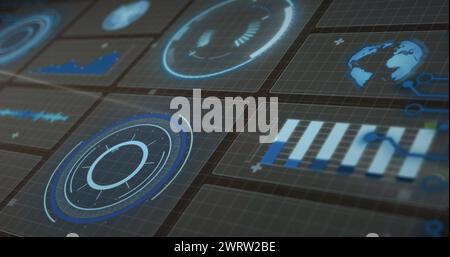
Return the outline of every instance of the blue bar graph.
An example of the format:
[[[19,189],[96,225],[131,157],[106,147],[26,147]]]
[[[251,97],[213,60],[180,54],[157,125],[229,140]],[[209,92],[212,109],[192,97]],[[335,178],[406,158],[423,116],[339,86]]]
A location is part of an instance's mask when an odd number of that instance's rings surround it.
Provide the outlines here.
[[[340,167],[338,169],[339,172],[352,173],[355,169],[368,144],[364,139],[365,135],[369,133],[375,132],[377,127],[373,125],[364,125],[360,127],[359,131],[354,139],[352,144],[349,149],[342,162]]]
[[[314,162],[310,166],[311,170],[322,171],[326,169],[331,158],[345,134],[349,127],[349,123],[336,123],[333,128],[324,144],[323,145]]]
[[[411,146],[407,148],[402,148],[402,142],[405,137],[406,128],[393,126],[386,128],[387,132],[383,133],[377,132],[379,126],[367,124],[359,125],[354,125],[347,123],[335,123],[327,135],[319,134],[326,122],[320,121],[301,121],[303,123],[307,123],[307,127],[296,143],[287,159],[281,160],[279,156],[288,142],[293,140],[292,135],[298,126],[301,120],[288,119],[277,137],[264,155],[260,164],[268,166],[274,165],[277,160],[284,161],[283,167],[290,169],[299,169],[306,156],[315,155],[314,159],[309,166],[310,170],[321,171],[329,170],[331,161],[342,144],[343,140],[350,137],[350,133],[353,128],[356,130],[351,138],[350,146],[346,150],[344,157],[340,161],[340,165],[335,171],[345,173],[353,173],[358,166],[363,156],[371,158],[369,167],[365,173],[370,177],[383,177],[386,173],[393,157],[397,156],[404,159],[403,164],[397,175],[397,179],[409,181],[414,180],[417,176],[420,170],[424,160],[437,161],[448,161],[448,158],[435,154],[430,154],[429,151],[433,141],[437,134],[438,130],[427,128],[417,130]],[[326,137],[318,152],[314,153],[315,149],[311,147],[318,137]],[[370,153],[366,150],[369,145],[375,147],[376,152],[373,157],[366,154]]]
[[[384,140],[376,154],[370,166],[366,175],[370,176],[379,177],[383,176],[392,158],[396,151],[396,149],[392,143],[387,140]],[[391,127],[387,132],[386,136],[392,139],[397,144],[399,144],[402,137],[405,131],[405,128],[397,127]]]
[[[287,142],[294,131],[299,124],[301,122],[298,120],[290,119],[288,120],[287,120],[283,127],[280,131],[277,137],[271,145],[270,147],[264,156],[261,162],[262,165],[272,165],[275,161]]]
[[[312,121],[308,126],[306,130],[299,141],[298,142],[296,146],[286,162],[284,166],[288,168],[294,168],[298,167],[298,166],[303,159],[306,153],[309,149],[312,143],[316,137],[322,127],[324,123],[325,122],[317,121]]]
[[[410,149],[410,152],[416,154],[427,154],[430,147],[436,134],[436,131],[431,129],[420,129]],[[424,158],[419,157],[415,156],[408,156],[405,160],[397,176],[397,179],[402,180],[410,181],[415,179],[422,165]]]

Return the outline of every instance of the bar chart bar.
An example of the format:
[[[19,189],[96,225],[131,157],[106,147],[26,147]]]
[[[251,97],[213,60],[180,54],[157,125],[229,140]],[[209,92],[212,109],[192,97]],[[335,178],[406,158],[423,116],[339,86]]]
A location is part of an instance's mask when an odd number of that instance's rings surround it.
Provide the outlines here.
[[[375,132],[377,127],[373,125],[364,125],[360,127],[359,131],[354,139],[352,144],[346,154],[342,162],[340,167],[338,168],[338,172],[348,173],[352,173],[355,169],[363,153],[367,146],[367,142],[363,138],[369,133]]]
[[[315,160],[310,166],[310,169],[318,171],[322,171],[327,168],[328,164],[341,141],[350,125],[351,124],[345,123],[336,123],[322,147]]]
[[[287,120],[283,127],[280,131],[277,137],[271,145],[270,147],[262,159],[261,164],[263,165],[267,165],[269,166],[273,164],[284,147],[284,146],[288,141],[290,137],[300,122],[300,120],[288,119],[290,120]]]
[[[421,129],[417,134],[414,142],[409,151],[410,153],[419,154],[427,154],[428,151],[432,143],[436,133],[436,131],[431,129]],[[424,157],[408,156],[405,160],[400,171],[397,176],[397,179],[402,180],[410,181],[415,179],[422,165]]]
[[[389,142],[388,140],[384,140],[377,152],[370,166],[366,175],[376,177],[380,177],[384,175],[387,168],[392,158],[396,151],[395,146],[391,143],[395,142],[396,145],[399,145],[401,139],[405,131],[405,128],[397,127],[391,127],[386,134],[386,138],[393,140],[393,142]]]
[[[294,168],[298,167],[298,166],[303,159],[306,153],[310,148],[311,145],[314,140],[322,127],[324,123],[325,122],[317,121],[312,121],[308,126],[305,132],[304,133],[286,162],[284,166],[287,168]]]

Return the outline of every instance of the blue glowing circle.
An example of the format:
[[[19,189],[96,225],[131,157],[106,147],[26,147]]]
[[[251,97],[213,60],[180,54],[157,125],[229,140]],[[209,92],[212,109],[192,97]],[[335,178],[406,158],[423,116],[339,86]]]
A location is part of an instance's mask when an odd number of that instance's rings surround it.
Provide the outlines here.
[[[148,157],[148,147],[143,143],[139,141],[127,141],[114,146],[108,149],[95,160],[90,167],[87,176],[87,182],[90,187],[94,189],[99,191],[112,189],[120,186],[126,183],[131,179],[136,176],[138,172],[142,170],[145,165],[146,161]],[[118,182],[106,185],[100,185],[95,182],[93,178],[93,174],[96,169],[97,165],[108,155],[119,149],[125,146],[135,146],[140,148],[143,154],[140,162],[137,168],[126,177],[119,181]]]
[[[377,77],[384,81],[391,81],[396,84],[410,77],[422,63],[426,53],[425,48],[418,42],[409,40],[405,40],[400,42],[389,41],[384,43],[367,46],[361,49],[351,56],[347,64],[349,71],[349,75],[351,79],[358,88],[362,88],[366,87],[368,83]],[[369,67],[379,62],[384,63],[384,70],[379,68],[379,66]],[[389,57],[384,60],[384,55],[380,53],[387,51],[389,52]]]
[[[5,65],[15,61],[26,55],[29,51],[38,46],[51,36],[54,32],[60,21],[59,14],[54,11],[48,11],[31,15],[30,15],[10,24],[2,30],[0,32],[0,65]]]
[[[175,77],[186,79],[203,79],[221,75],[238,69],[250,63],[273,47],[287,33],[294,18],[295,7],[291,0],[274,1],[270,0],[227,0],[219,3],[205,10],[187,22],[171,37],[166,45],[162,55],[162,64],[165,70]],[[238,16],[240,18],[227,22],[231,16]]]
[[[431,219],[433,220],[428,220],[424,222],[424,229],[425,233],[429,236],[436,237],[440,237],[445,228],[444,224],[440,220],[436,219]]]
[[[135,2],[127,4],[122,5],[107,15],[102,24],[102,28],[106,31],[114,31],[122,29],[127,27],[141,18],[150,8],[150,2],[147,0],[140,0]]]
[[[192,143],[192,133],[188,134],[184,127],[179,134],[171,131],[171,124],[179,124],[166,115],[160,114],[146,114],[133,117],[116,123],[102,130],[73,149],[56,168],[49,181],[45,192],[44,207],[49,219],[55,222],[53,215],[64,221],[81,224],[100,222],[120,215],[147,200],[152,200],[158,197],[172,182],[183,168],[190,154]],[[137,167],[130,173],[129,166],[138,163]]]

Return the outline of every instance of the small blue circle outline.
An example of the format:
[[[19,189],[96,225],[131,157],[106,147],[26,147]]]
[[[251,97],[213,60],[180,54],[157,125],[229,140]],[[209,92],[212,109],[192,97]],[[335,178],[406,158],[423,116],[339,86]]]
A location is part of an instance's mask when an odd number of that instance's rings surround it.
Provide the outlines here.
[[[186,131],[180,126],[183,132],[184,133],[179,133],[181,138],[181,144],[177,159],[166,174],[154,188],[129,205],[112,213],[94,218],[77,218],[66,215],[56,204],[56,189],[57,183],[63,172],[74,157],[86,147],[99,138],[107,134],[116,127],[130,122],[148,118],[155,118],[171,122],[175,122],[179,127],[179,124],[169,116],[162,114],[145,114],[141,115],[137,115],[114,123],[98,132],[93,136],[81,144],[69,155],[56,172],[50,190],[50,206],[53,212],[60,218],[65,221],[78,224],[89,224],[104,221],[120,215],[137,206],[158,193],[165,187],[165,183],[169,181],[177,172],[177,168],[182,161],[186,148],[187,142]]]

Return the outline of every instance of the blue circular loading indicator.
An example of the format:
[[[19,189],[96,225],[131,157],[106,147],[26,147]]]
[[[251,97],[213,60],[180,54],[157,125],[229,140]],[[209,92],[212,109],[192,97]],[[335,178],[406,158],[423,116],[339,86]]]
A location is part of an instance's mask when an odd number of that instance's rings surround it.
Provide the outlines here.
[[[178,124],[168,116],[159,114],[147,114],[130,118],[119,122],[101,131],[89,139],[81,143],[71,151],[55,170],[50,179],[45,191],[44,208],[50,220],[54,222],[58,219],[74,223],[92,223],[107,220],[123,213],[145,201],[157,198],[172,182],[183,168],[190,154],[193,139],[189,129],[181,128],[181,133],[174,133],[171,129],[171,124]]]
[[[5,65],[17,60],[27,54],[31,50],[49,38],[59,23],[60,19],[58,14],[54,11],[48,11],[31,15],[22,18],[12,23],[2,30],[0,32],[0,65]]]
[[[162,58],[163,66],[170,74],[183,79],[201,79],[221,75],[239,68],[251,62],[274,46],[287,32],[293,20],[294,6],[290,0],[275,1],[271,0],[228,0],[211,7],[198,15],[186,23],[171,37],[164,50]]]

